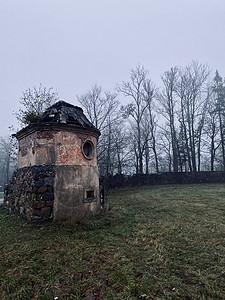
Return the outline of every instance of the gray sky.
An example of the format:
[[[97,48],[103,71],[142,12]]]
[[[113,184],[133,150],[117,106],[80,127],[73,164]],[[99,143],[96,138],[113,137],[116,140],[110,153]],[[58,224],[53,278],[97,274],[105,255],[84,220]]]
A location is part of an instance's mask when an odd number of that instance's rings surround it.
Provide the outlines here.
[[[9,134],[8,127],[12,125],[19,127],[12,113],[19,109],[19,100],[24,90],[40,83],[48,87],[54,87],[59,93],[59,98],[76,105],[76,97],[91,88],[93,84],[98,83],[105,90],[112,90],[123,80],[128,80],[130,69],[141,63],[149,72],[150,77],[159,87],[161,83],[160,77],[163,72],[176,65],[187,65],[193,60],[209,64],[214,70],[218,69],[221,75],[225,77],[225,0],[219,0],[7,0],[0,0],[0,76],[1,92],[0,99],[1,103],[0,136]]]

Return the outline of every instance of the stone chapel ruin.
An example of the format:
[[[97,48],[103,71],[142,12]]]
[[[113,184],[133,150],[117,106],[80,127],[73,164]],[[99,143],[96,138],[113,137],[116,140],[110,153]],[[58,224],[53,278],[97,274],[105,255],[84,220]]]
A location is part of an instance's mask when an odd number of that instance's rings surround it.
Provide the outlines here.
[[[100,132],[89,121],[83,113],[81,108],[70,104],[63,101],[59,101],[47,109],[38,123],[31,124],[21,130],[15,135],[18,141],[18,169],[14,174],[5,192],[4,206],[11,212],[17,212],[22,215],[30,221],[59,220],[78,220],[82,218],[93,214],[100,207],[99,192],[99,180],[97,162],[96,145]]]

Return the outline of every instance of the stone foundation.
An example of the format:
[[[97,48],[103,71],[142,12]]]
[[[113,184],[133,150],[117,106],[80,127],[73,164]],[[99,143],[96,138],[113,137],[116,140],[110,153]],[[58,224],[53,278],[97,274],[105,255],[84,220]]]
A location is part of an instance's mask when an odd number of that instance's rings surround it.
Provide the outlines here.
[[[10,212],[19,214],[24,217],[29,221],[33,222],[66,220],[70,220],[77,221],[83,218],[94,214],[100,206],[99,198],[98,167],[76,166],[56,166],[50,165],[48,166],[34,166],[21,168],[14,172],[10,184],[6,187],[5,192],[4,205]]]
[[[35,166],[31,167],[25,167],[14,172],[10,184],[6,187],[5,192],[4,205],[10,212],[14,212],[20,214],[28,220],[33,222],[37,221],[41,221],[52,220],[53,216],[54,195],[54,191],[55,171],[53,166]]]

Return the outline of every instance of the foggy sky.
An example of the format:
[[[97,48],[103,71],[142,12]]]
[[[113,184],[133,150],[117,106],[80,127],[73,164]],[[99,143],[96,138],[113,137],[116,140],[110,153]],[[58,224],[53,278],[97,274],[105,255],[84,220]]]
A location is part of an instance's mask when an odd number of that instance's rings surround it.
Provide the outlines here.
[[[12,125],[18,127],[15,117],[11,114],[19,109],[19,101],[23,91],[41,83],[45,86],[55,88],[59,93],[60,99],[77,105],[76,95],[80,95],[89,89],[96,83],[102,86],[103,90],[113,90],[117,84],[124,80],[128,80],[130,70],[138,64],[142,64],[149,72],[150,77],[157,86],[161,86],[160,75],[175,65],[187,65],[193,60],[208,64],[214,71],[218,69],[222,77],[225,77],[225,0],[219,0],[9,0],[0,0],[0,68],[1,100],[0,137],[9,134],[8,127]],[[120,102],[125,100],[120,96]]]

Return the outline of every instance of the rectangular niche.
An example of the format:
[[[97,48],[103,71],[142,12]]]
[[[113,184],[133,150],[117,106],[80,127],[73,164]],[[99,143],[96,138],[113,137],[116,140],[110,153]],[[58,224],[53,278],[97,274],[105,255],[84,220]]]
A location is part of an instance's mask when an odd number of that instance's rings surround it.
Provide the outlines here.
[[[84,202],[95,202],[97,201],[96,197],[96,193],[94,189],[88,188],[90,189],[86,189],[85,192]]]

